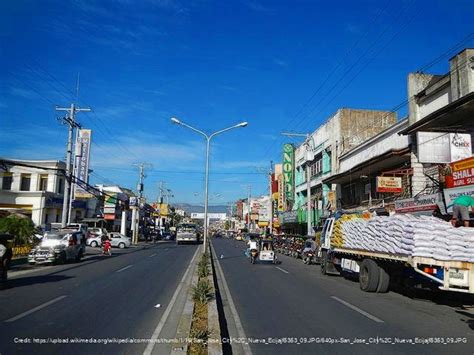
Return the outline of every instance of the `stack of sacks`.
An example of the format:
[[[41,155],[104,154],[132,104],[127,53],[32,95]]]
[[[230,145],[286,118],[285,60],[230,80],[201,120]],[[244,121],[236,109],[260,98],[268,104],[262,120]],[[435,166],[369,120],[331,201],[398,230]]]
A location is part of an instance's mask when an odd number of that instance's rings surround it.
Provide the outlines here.
[[[331,246],[334,247],[340,247],[344,245],[344,237],[345,233],[343,229],[346,224],[350,221],[355,221],[353,220],[361,219],[359,215],[353,214],[348,214],[341,216],[335,223],[333,229],[333,233],[331,239]]]
[[[433,258],[439,260],[469,261],[474,263],[474,228],[453,228],[450,223],[433,217],[423,216],[419,217],[408,215],[397,215],[390,217],[379,216],[368,220],[355,216],[351,218],[341,219],[335,224],[335,233],[337,225],[337,235],[334,246],[338,247],[342,246],[346,248],[412,256],[417,256]]]

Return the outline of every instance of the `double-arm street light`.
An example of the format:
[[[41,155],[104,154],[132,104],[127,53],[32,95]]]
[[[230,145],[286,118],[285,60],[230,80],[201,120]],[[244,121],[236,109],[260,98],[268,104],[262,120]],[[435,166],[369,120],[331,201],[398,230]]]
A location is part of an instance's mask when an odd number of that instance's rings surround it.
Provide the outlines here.
[[[246,122],[242,122],[238,124],[215,132],[209,135],[204,132],[193,127],[183,122],[178,119],[173,117],[171,120],[174,123],[188,128],[200,134],[206,138],[206,154],[205,177],[205,194],[204,227],[204,243],[203,252],[205,252],[207,247],[208,229],[208,193],[209,171],[209,162],[210,142],[213,137],[220,134],[233,129],[245,127],[249,124]]]

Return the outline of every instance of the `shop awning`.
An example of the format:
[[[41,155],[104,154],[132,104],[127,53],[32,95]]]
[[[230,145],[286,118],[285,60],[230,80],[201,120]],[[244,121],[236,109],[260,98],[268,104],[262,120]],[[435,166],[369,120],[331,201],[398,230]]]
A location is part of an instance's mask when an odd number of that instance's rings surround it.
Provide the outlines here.
[[[409,152],[410,154],[410,147],[399,150],[392,150],[366,161],[357,165],[348,171],[330,176],[323,181],[324,184],[330,183],[343,184],[358,180],[362,176],[375,176],[384,171],[391,170],[398,168],[410,161]]]
[[[467,133],[474,134],[474,92],[472,92],[421,119],[399,133],[405,135],[412,134],[420,131],[425,132],[456,133]]]

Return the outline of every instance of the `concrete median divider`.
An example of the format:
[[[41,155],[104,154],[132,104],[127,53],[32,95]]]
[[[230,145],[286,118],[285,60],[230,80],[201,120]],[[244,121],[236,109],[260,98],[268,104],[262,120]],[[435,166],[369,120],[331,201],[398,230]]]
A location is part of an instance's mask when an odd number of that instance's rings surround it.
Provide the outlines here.
[[[216,299],[216,286],[214,283],[214,277],[211,256],[208,248],[207,253],[197,258],[198,262],[194,270],[191,283],[188,289],[184,308],[179,321],[176,335],[176,339],[182,340],[178,343],[174,344],[171,354],[176,355],[181,354],[202,354],[207,352],[208,354],[217,355],[223,354],[221,339],[221,331]]]

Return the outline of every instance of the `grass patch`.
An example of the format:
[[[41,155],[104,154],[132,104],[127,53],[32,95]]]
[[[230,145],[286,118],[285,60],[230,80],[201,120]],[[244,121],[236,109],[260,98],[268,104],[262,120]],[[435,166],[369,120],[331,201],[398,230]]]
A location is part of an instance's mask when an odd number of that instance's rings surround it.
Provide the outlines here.
[[[208,301],[214,297],[213,288],[208,279],[210,272],[210,263],[209,254],[205,253],[199,262],[197,271],[199,279],[196,285],[192,288],[194,304],[193,316],[191,325],[190,336],[193,340],[188,348],[188,354],[193,355],[203,355],[208,353],[207,344],[209,336],[208,321]]]

